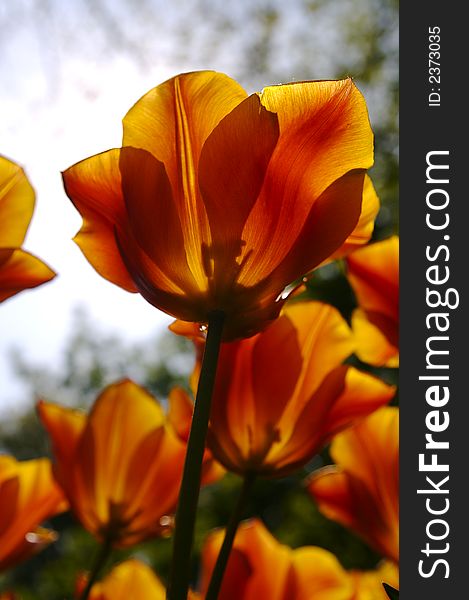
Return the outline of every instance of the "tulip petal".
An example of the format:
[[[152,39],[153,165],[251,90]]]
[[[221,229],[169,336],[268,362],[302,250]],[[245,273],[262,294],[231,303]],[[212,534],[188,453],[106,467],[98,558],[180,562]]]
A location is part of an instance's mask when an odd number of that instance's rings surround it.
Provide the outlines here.
[[[167,287],[188,293],[196,293],[196,285],[188,266],[181,225],[163,163],[159,162],[149,153],[140,149],[125,147],[120,152],[119,164],[122,180],[122,187],[131,236],[121,236],[124,254],[131,252],[138,257],[140,248],[165,276],[162,280],[152,279],[153,286]],[[133,281],[139,280],[136,274]],[[129,243],[135,247],[127,248]],[[160,227],[162,223],[166,224],[164,228]]]
[[[0,570],[4,570],[16,562],[27,557],[39,548],[25,539],[26,534],[35,531],[41,522],[65,509],[64,499],[61,491],[53,480],[51,465],[48,459],[37,459],[19,462],[8,456],[0,456],[0,495],[2,499],[2,516],[0,520]]]
[[[127,508],[128,514],[132,516],[132,522],[126,533],[126,539],[122,545],[128,546],[141,540],[168,530],[167,517],[175,511],[178,498],[186,450],[186,446],[171,430],[165,429],[156,452],[154,440],[149,439],[147,443],[142,443],[129,466],[128,485],[126,489],[126,494],[129,499]],[[132,540],[132,533],[137,537]]]
[[[207,250],[212,266],[210,275],[214,275],[214,283],[222,289],[233,284],[242,266],[237,258],[241,255],[243,242],[241,236],[245,223],[256,201],[262,186],[267,168],[279,136],[277,116],[263,108],[257,95],[252,95],[237,106],[220,122],[205,142],[199,162],[199,180],[211,228],[212,247]],[[228,281],[222,283],[226,276]]]
[[[118,224],[123,222],[125,211],[121,182],[121,176],[119,167],[120,149],[114,149],[91,157],[76,164],[63,172],[64,187],[67,194],[83,218],[83,224],[79,232],[74,239],[87,259],[100,275],[130,292],[136,292],[137,290],[122,260],[115,238],[115,229]]]
[[[49,281],[55,277],[57,274],[38,258],[21,249],[10,249],[0,248],[0,302],[1,302],[24,290],[33,288]]]
[[[303,364],[300,378],[297,384],[296,395],[303,398],[303,405],[307,400],[320,385],[326,375],[352,354],[354,347],[352,332],[337,309],[329,305],[319,302],[297,302],[286,305],[284,313],[294,325],[299,344],[302,350]],[[294,402],[290,402],[291,410],[297,411],[299,406]]]
[[[395,338],[396,330],[382,319],[380,320],[381,328],[367,318],[367,314],[362,309],[356,309],[352,314],[352,327],[354,336],[356,343],[356,354],[360,360],[366,363],[378,366],[395,367],[399,367],[399,349],[396,343],[391,343],[390,339]],[[384,335],[387,331],[388,336]]]
[[[233,549],[234,553],[240,553],[244,560],[238,556],[233,560],[229,559],[226,572],[228,581],[235,581],[237,586],[244,592],[242,596],[230,596],[234,598],[241,597],[245,600],[257,600],[261,598],[272,600],[285,600],[284,591],[290,567],[291,557],[290,549],[278,543],[259,520],[252,520],[241,523],[235,538]],[[221,544],[221,531],[218,535],[218,548]],[[224,598],[225,585],[220,596]]]
[[[56,459],[54,466],[54,472],[57,479],[62,487],[66,492],[69,498],[75,495],[71,493],[68,483],[70,475],[73,471],[73,464],[78,444],[86,423],[86,417],[82,412],[75,410],[63,407],[42,400],[37,403],[37,409],[40,420],[47,431],[52,443],[53,452]]]
[[[253,249],[252,262],[257,267],[254,275],[246,270],[246,281],[239,279],[245,285],[253,285],[253,279],[260,280],[277,267],[291,250],[305,226],[307,219],[318,200],[333,183],[352,171],[364,172],[373,162],[372,134],[364,100],[351,80],[335,81],[309,82],[268,87],[262,92],[261,102],[268,110],[277,114],[280,127],[280,137],[270,163],[262,193],[248,220],[244,233],[247,249]],[[310,244],[318,258],[302,272],[308,272],[339,247],[356,226],[360,212],[362,186],[357,200],[350,190],[341,190],[340,211],[335,210],[334,215],[344,227],[344,231],[338,230],[336,246],[326,250],[320,237]],[[331,230],[323,243],[333,245]],[[325,216],[325,205],[317,216]]]
[[[14,517],[17,507],[17,501],[19,493],[19,487],[20,483],[18,477],[12,473],[8,476],[5,472],[4,465],[1,463],[5,461],[0,462],[0,469],[2,469],[2,473],[0,473],[1,487],[2,510],[0,513],[0,539],[4,535],[6,530],[9,528]]]
[[[292,569],[287,590],[284,596],[284,600],[291,599],[314,598],[314,600],[350,600],[353,587],[350,577],[333,554],[321,548],[311,547],[303,547],[295,550],[292,554]]]
[[[399,551],[398,535],[399,531],[399,494],[398,469],[399,465],[398,440],[398,409],[394,407],[386,407],[380,409],[356,426],[341,433],[333,441],[330,452],[339,467],[329,467],[314,474],[308,486],[309,490],[318,503],[321,511],[327,516],[353,529],[379,552],[397,562]]]
[[[270,471],[276,476],[289,472],[307,462],[316,453],[337,433],[343,429],[350,426],[358,419],[363,418],[390,401],[395,392],[395,388],[386,384],[377,378],[347,366],[341,366],[329,372],[302,412],[292,416],[292,423],[282,422],[281,427],[283,438],[278,446],[274,445],[266,460],[266,474]]]
[[[53,449],[57,459],[56,472],[70,500],[72,509],[83,525],[101,541],[108,539],[114,547],[126,547],[166,532],[170,524],[170,515],[177,501],[184,460],[186,445],[166,422],[166,417],[159,403],[144,389],[129,380],[123,380],[105,388],[96,401],[88,417],[78,412],[41,402],[39,406],[39,413],[53,440]]]
[[[256,600],[260,599],[279,600],[299,600],[312,598],[319,600],[350,600],[355,582],[341,566],[335,556],[323,549],[314,547],[306,547],[293,550],[277,541],[259,520],[254,519],[241,523],[235,538],[232,552],[229,559],[220,594],[222,600]],[[202,551],[203,563],[201,591],[206,592],[215,561],[222,542],[223,531],[216,531],[207,538]]]
[[[320,264],[342,245],[356,226],[360,215],[363,192],[364,171],[351,171],[335,181],[323,192],[313,205],[302,227],[293,238],[293,230],[282,233],[282,238],[270,239],[270,244],[266,243],[263,256],[254,252],[251,257],[252,263],[256,265],[253,272],[257,278],[265,278],[266,290],[282,290],[285,281],[292,282],[311,271]],[[262,235],[260,221],[257,227],[257,236]]]
[[[147,150],[160,161],[164,163],[173,188],[180,178],[177,152],[175,148],[180,148],[183,135],[190,139],[194,163],[199,156],[204,142],[223,117],[233,110],[248,95],[237,82],[223,74],[212,71],[199,71],[176,76],[156,87],[143,96],[129,111],[123,119],[123,145]],[[184,122],[177,122],[183,118],[182,112],[186,112]]]
[[[352,253],[347,259],[348,271],[348,277],[356,295],[359,304],[364,310],[385,315],[396,324],[399,318],[399,241],[397,236],[393,236],[383,241],[374,243]]]
[[[129,559],[114,567],[110,573],[100,582],[94,584],[89,595],[89,600],[128,600],[134,598],[139,600],[143,600],[146,598],[154,600],[165,600],[166,594],[163,584],[148,565],[136,559]]]
[[[238,600],[245,597],[247,585],[253,570],[247,557],[235,547],[231,551],[228,564],[223,578],[223,582],[218,596],[224,600]],[[203,598],[207,591],[211,576],[222,544],[224,533],[221,529],[210,534],[205,540],[202,552],[202,570],[200,588]]]
[[[129,380],[125,380],[106,388],[96,401],[84,428],[77,452],[80,462],[81,475],[89,498],[101,522],[108,522],[111,503],[117,506],[127,500],[127,476],[130,462],[142,439],[164,425],[164,414],[161,408],[150,394]],[[121,450],[125,442],[125,453]]]
[[[329,432],[329,438],[340,430],[350,426],[358,419],[365,417],[391,401],[395,394],[396,390],[395,386],[386,384],[379,378],[367,373],[358,370],[353,367],[348,367],[346,375],[344,393],[339,397],[330,411],[325,425]]]
[[[24,172],[18,165],[2,156],[0,158],[0,248],[12,248],[21,246],[24,240],[33,213],[35,202],[35,193]]]
[[[356,520],[357,508],[362,512],[362,508],[355,506],[355,500],[352,494],[350,480],[346,473],[341,470],[340,467],[330,466],[319,470],[314,473],[309,485],[309,489],[315,500],[319,505],[321,511],[330,518],[346,526],[352,526]],[[367,503],[366,507],[362,507],[365,511],[374,508]]]
[[[342,395],[345,384],[345,374],[330,375],[353,350],[352,333],[336,308],[317,302],[296,302],[286,306],[282,315],[262,333],[245,340],[223,344],[220,353],[212,405],[208,444],[216,458],[227,468],[239,473],[251,471],[270,475],[310,458],[331,432],[325,427],[329,412]],[[366,415],[371,409],[362,409]]]
[[[216,72],[202,71],[177,76],[156,87],[135,104],[124,119],[124,130],[123,145],[146,149],[164,164],[173,190],[173,194],[180,220],[189,267],[196,281],[203,288],[206,282],[202,253],[202,248],[212,245],[206,211],[199,189],[197,177],[198,162],[203,143],[221,119],[247,96],[243,89],[235,82],[226,76]]]
[[[366,175],[364,181],[362,202],[359,220],[355,228],[338,250],[331,255],[330,260],[342,258],[366,243],[370,240],[373,232],[375,219],[379,211],[380,205],[379,199],[377,195],[370,177]]]
[[[176,434],[183,440],[188,441],[192,420],[194,405],[192,400],[189,396],[186,391],[179,387],[175,387],[171,389],[168,400],[168,411],[167,418],[169,423],[173,428]]]

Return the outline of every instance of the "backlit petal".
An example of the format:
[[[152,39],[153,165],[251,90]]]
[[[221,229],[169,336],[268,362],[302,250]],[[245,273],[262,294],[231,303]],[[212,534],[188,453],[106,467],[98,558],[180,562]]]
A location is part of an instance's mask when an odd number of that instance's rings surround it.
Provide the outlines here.
[[[321,511],[328,516],[353,529],[379,552],[397,562],[399,553],[398,535],[399,531],[398,432],[398,409],[394,407],[386,407],[380,409],[354,427],[338,435],[334,440],[331,447],[331,455],[339,466],[326,468],[317,472],[312,478],[308,488],[318,503]]]
[[[225,117],[214,130],[205,143],[202,152],[199,165],[199,180],[211,228],[212,247],[207,248],[207,259],[210,263],[208,271],[218,289],[215,293],[233,284],[242,268],[239,258],[243,250],[242,232],[246,221],[257,199],[264,181],[265,174],[279,135],[277,116],[263,108],[257,95],[252,95],[240,104]]]
[[[48,459],[37,459],[19,462],[3,454],[0,458],[0,495],[2,502],[2,507],[0,521],[0,570],[4,570],[16,562],[27,557],[40,548],[34,546],[36,539],[31,538],[31,542],[25,541],[25,536],[29,533],[33,534],[41,522],[65,509],[64,497],[60,489],[53,480],[51,465]]]
[[[284,596],[284,600],[292,599],[299,600],[349,600],[353,584],[348,574],[333,554],[321,548],[313,547],[303,547],[292,551],[292,569],[287,590]]]
[[[152,282],[155,286],[164,287],[166,279],[174,283],[183,291],[195,293],[195,284],[187,263],[181,224],[173,198],[169,181],[163,164],[146,151],[129,147],[121,148],[119,163],[122,180],[122,187],[130,231],[136,244],[166,276],[165,280]],[[158,226],[164,222],[165,227]]]
[[[290,567],[290,549],[278,543],[258,519],[241,523],[235,538],[233,546],[233,553],[228,562],[226,573],[226,579],[221,589],[220,598],[229,599],[257,600],[264,598],[271,600],[284,600],[284,591]],[[202,577],[202,591],[209,582],[215,559],[222,542],[223,532],[219,531],[210,535],[203,549],[204,571]],[[229,584],[234,585],[234,591]],[[237,595],[232,594],[235,590]]]
[[[137,600],[165,600],[166,594],[165,589],[162,583],[150,567],[141,561],[134,559],[130,559],[115,566],[109,574],[100,582],[94,584],[89,595],[89,600],[129,600],[133,598]]]
[[[96,401],[89,415],[43,402],[38,405],[39,414],[53,441],[53,449],[56,460],[56,475],[70,500],[71,508],[84,527],[100,540],[109,539],[114,547],[131,546],[148,538],[165,534],[172,525],[171,515],[176,505],[186,449],[186,445],[169,423],[159,403],[143,388],[128,379],[106,387]]]
[[[265,88],[261,95],[261,102],[268,110],[277,114],[280,127],[280,137],[268,169],[262,193],[247,223],[244,234],[248,251],[253,249],[252,262],[256,267],[257,277],[248,272],[251,286],[255,277],[258,281],[279,264],[292,249],[295,240],[299,237],[316,202],[333,183],[351,171],[358,170],[362,171],[370,167],[373,161],[372,135],[364,100],[351,80],[296,83]],[[357,202],[354,194],[345,194],[342,189],[341,210],[335,213],[345,225],[345,230],[335,248],[330,249],[329,253],[335,251],[356,226],[360,212],[361,196]],[[320,245],[315,254],[321,253],[323,241],[320,237],[313,242],[311,246]],[[302,272],[307,272],[328,256],[325,251],[323,257]]]
[[[203,288],[206,278],[203,266],[202,247],[210,247],[211,241],[207,217],[203,201],[199,190],[197,172],[200,154],[203,144],[220,120],[245,98],[246,94],[236,82],[224,75],[209,71],[202,71],[177,76],[156,87],[135,104],[124,119],[124,130],[123,145],[146,149],[165,165],[173,191],[174,199],[179,215],[189,267],[196,280]]]
[[[380,379],[347,366],[340,366],[328,373],[301,413],[293,414],[294,423],[281,426],[282,438],[278,446],[274,445],[271,452],[266,459],[266,472],[268,473],[270,463],[272,472],[276,475],[280,475],[284,472],[289,472],[305,463],[327,443],[338,432],[350,426],[357,420],[370,414],[378,408],[389,402],[395,393],[395,388],[384,383]]]
[[[335,426],[327,427],[329,415],[347,387],[344,374],[339,373],[332,382],[331,373],[353,350],[351,331],[336,309],[318,302],[296,302],[287,306],[281,316],[262,333],[245,340],[223,344],[220,353],[212,405],[208,443],[215,457],[227,468],[240,473],[251,471],[271,475],[308,460],[330,436]],[[371,407],[365,408],[366,400],[349,400],[362,407],[356,413],[369,414]],[[375,399],[374,408],[382,402]]]
[[[395,367],[399,367],[399,350],[398,346],[390,341],[381,328],[374,324],[367,318],[367,314],[362,309],[356,309],[352,314],[352,327],[356,345],[356,353],[359,359],[366,363],[378,366]],[[394,337],[390,327],[387,329],[389,338],[393,339]],[[384,325],[383,318],[380,323]]]
[[[379,211],[380,205],[379,199],[374,188],[371,178],[365,175],[363,190],[363,194],[360,217],[358,222],[355,228],[347,238],[342,246],[335,252],[331,255],[330,259],[337,259],[347,255],[369,241],[372,235],[374,228],[375,219]]]
[[[261,599],[278,600],[350,600],[354,585],[354,581],[340,565],[336,558],[326,550],[314,547],[304,547],[293,550],[277,541],[258,519],[242,522],[238,530],[228,563],[219,598],[225,600],[257,600]],[[207,538],[203,550],[203,567],[201,581],[201,591],[205,593],[218,552],[222,542],[223,532],[217,530]]]
[[[237,82],[223,74],[211,71],[200,71],[176,76],[154,88],[142,97],[129,111],[123,121],[123,145],[147,150],[165,164],[173,189],[181,176],[179,172],[181,168],[177,154],[181,149],[184,136],[190,140],[192,151],[192,162],[197,162],[204,142],[222,118],[237,106],[248,95]]]
[[[80,472],[87,490],[89,499],[102,522],[109,521],[111,504],[118,506],[129,501],[133,491],[132,485],[129,493],[128,473],[135,478],[139,476],[133,471],[129,471],[129,465],[142,440],[164,424],[164,414],[161,408],[147,392],[132,382],[126,380],[108,387],[98,398],[90,414],[83,432],[77,452],[80,468]],[[159,435],[154,442],[158,448]],[[141,469],[147,469],[149,465],[141,465]]]
[[[24,240],[26,232],[33,214],[35,199],[34,190],[25,175],[23,170],[18,165],[2,156],[0,156],[0,248],[12,248],[21,246]]]
[[[0,248],[0,302],[7,299],[21,291],[27,289],[31,289],[49,281],[55,277],[57,274],[38,258],[23,250],[19,249],[8,249]]]
[[[63,172],[63,179],[66,192],[83,218],[83,224],[79,232],[74,239],[88,260],[100,275],[129,291],[137,291],[135,286],[121,258],[115,238],[115,229],[118,224],[123,222],[125,213],[119,165],[120,155],[120,150],[116,149],[93,156],[78,163]]]
[[[366,311],[380,313],[390,318],[396,323],[398,322],[399,280],[399,240],[397,236],[393,236],[383,241],[373,243],[352,253],[347,259],[348,271],[348,277],[356,295],[359,305]]]

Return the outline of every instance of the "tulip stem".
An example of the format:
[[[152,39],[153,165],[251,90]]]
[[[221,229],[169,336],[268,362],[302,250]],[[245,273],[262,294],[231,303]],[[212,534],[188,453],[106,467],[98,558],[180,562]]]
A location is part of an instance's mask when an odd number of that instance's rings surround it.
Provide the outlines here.
[[[246,502],[251,490],[256,477],[254,473],[247,473],[244,478],[241,490],[235,507],[232,513],[226,529],[224,538],[210,581],[205,600],[217,600],[223,580],[224,575],[238,527],[243,515],[246,506]]]
[[[211,401],[216,372],[225,316],[222,312],[216,311],[209,315],[207,336],[196,397],[190,434],[187,446],[186,455],[175,521],[175,527],[170,577],[167,600],[186,600],[189,588],[191,556],[194,534],[194,530],[201,477],[203,456],[205,448],[205,441],[210,414]]]
[[[108,559],[111,553],[112,549],[112,539],[109,535],[104,541],[101,545],[87,582],[87,584],[80,597],[80,600],[87,600],[92,587],[96,580],[101,570],[104,566]]]

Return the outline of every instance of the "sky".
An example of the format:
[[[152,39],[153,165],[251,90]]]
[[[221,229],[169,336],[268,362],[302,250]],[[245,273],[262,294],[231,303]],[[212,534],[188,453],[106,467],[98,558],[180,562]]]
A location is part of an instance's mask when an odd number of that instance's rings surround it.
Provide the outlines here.
[[[120,334],[131,343],[153,337],[173,320],[148,304],[138,295],[126,292],[101,278],[91,267],[71,240],[80,227],[81,219],[64,192],[60,172],[85,157],[120,145],[122,132],[121,120],[132,105],[151,88],[179,72],[204,68],[220,70],[233,76],[244,69],[256,73],[250,82],[257,86],[259,73],[266,79],[250,92],[277,81],[270,79],[269,64],[262,65],[263,50],[262,37],[269,27],[269,2],[242,0],[227,7],[207,0],[176,0],[170,4],[162,0],[68,0],[17,0],[0,4],[0,154],[22,165],[36,192],[36,209],[23,247],[41,258],[59,274],[53,281],[34,290],[23,292],[0,304],[0,413],[13,411],[32,402],[12,372],[9,357],[12,346],[17,347],[29,361],[46,366],[60,366],[61,350],[72,325],[74,308],[83,306],[100,328]],[[304,79],[304,70],[296,72],[290,67],[293,63],[304,64],[316,78],[329,78],[341,51],[339,16],[352,3],[340,0],[330,3],[293,1],[292,3],[272,2],[279,10],[281,26],[277,24],[270,48],[276,73],[285,73],[285,80]],[[296,6],[322,6],[321,19],[313,35],[310,26]],[[373,90],[369,90],[370,106],[377,120],[387,105],[374,102]],[[366,16],[380,0],[357,0]],[[291,46],[292,30],[303,43],[297,47]],[[311,52],[311,57],[296,56],[300,47]],[[249,19],[247,15],[258,14],[264,8],[263,18]],[[349,45],[348,61],[358,60]],[[212,9],[210,13],[200,13],[205,4]]]
[[[157,64],[143,74],[131,61],[122,56],[93,62],[73,54],[61,57],[60,85],[53,95],[32,28],[25,23],[24,29],[9,39],[2,57],[0,72],[1,89],[0,106],[0,153],[23,167],[36,192],[35,212],[23,247],[43,260],[59,274],[53,281],[36,289],[23,292],[4,302],[0,307],[0,411],[13,410],[31,401],[14,379],[8,357],[13,346],[21,349],[25,356],[37,363],[54,366],[60,359],[60,351],[71,325],[73,309],[82,305],[102,327],[120,333],[130,341],[144,339],[170,323],[172,319],[151,306],[138,295],[126,292],[98,276],[71,240],[81,225],[81,219],[64,192],[60,172],[86,156],[120,145],[122,132],[121,119],[134,102],[149,89],[174,74],[169,69]]]

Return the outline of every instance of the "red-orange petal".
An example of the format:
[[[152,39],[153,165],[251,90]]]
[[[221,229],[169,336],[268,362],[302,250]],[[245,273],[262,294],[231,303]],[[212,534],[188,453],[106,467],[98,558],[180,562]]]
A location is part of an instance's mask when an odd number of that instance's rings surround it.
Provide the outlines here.
[[[353,583],[349,575],[343,568],[335,556],[330,552],[321,548],[312,546],[298,548],[292,552],[292,567],[286,592],[283,600],[291,599],[300,600],[349,600],[353,587]]]
[[[284,592],[291,562],[290,549],[278,543],[259,520],[255,519],[241,523],[235,538],[232,552],[226,570],[226,580],[221,589],[220,598],[234,600],[241,598],[245,600],[253,600],[261,598],[272,600],[284,600]],[[211,573],[223,538],[223,531],[219,530],[212,533],[206,540],[203,550],[203,567],[201,589],[203,594],[209,582]]]
[[[356,295],[360,307],[367,311],[385,315],[395,323],[399,322],[399,238],[393,235],[388,239],[370,244],[350,254],[347,259],[348,271],[348,277]]]
[[[202,146],[219,121],[247,96],[235,81],[224,75],[208,70],[179,75],[154,88],[135,104],[124,119],[124,130],[123,145],[146,149],[164,164],[171,184],[176,209],[180,219],[189,268],[200,288],[204,289],[207,281],[203,258],[204,248],[210,247],[211,241],[208,219],[198,183],[198,165]]]
[[[381,319],[380,323],[381,327],[369,320],[366,313],[361,309],[355,309],[352,314],[352,328],[356,345],[356,354],[360,360],[366,363],[377,366],[395,367],[399,367],[399,349],[396,337],[397,332],[394,327],[389,325],[385,328],[385,320]]]
[[[7,299],[24,290],[34,288],[53,279],[57,274],[40,259],[21,249],[10,249],[0,248],[0,302]]]
[[[150,280],[149,285],[173,291],[177,290],[195,294],[196,285],[188,265],[181,223],[174,200],[169,180],[163,164],[146,151],[125,146],[120,152],[119,165],[122,181],[122,188],[126,211],[126,226],[119,236],[123,253],[131,252],[137,255],[142,252],[161,270],[163,278]],[[134,281],[138,281],[138,273],[133,274]],[[165,227],[158,227],[162,222]],[[141,266],[138,271],[144,271]]]
[[[19,561],[28,557],[40,548],[40,542],[49,537],[39,530],[38,537],[33,537],[39,524],[66,508],[62,492],[53,479],[51,465],[48,459],[37,459],[19,462],[9,456],[4,455],[0,457],[0,495],[2,499],[2,507],[0,519],[0,570],[4,570]],[[27,534],[31,535],[30,541],[26,538]]]
[[[207,250],[208,276],[213,278],[214,294],[225,293],[236,280],[242,267],[240,258],[243,252],[242,232],[247,219],[256,202],[264,181],[267,168],[279,136],[278,121],[277,116],[261,105],[258,95],[252,95],[237,106],[221,121],[208,138],[203,147],[199,163],[199,181],[211,228],[212,244]]]
[[[395,393],[395,388],[386,384],[377,378],[348,366],[340,366],[330,372],[324,379],[319,388],[310,398],[303,411],[296,414],[294,422],[290,424],[280,424],[281,437],[278,445],[273,445],[272,450],[266,458],[266,474],[285,475],[311,459],[335,434],[389,402]]]
[[[398,535],[399,531],[398,434],[398,409],[394,407],[386,407],[380,409],[354,427],[339,434],[334,440],[331,447],[331,454],[339,467],[327,467],[314,474],[309,484],[308,489],[318,503],[321,511],[328,516],[353,529],[378,551],[392,560],[398,562],[399,548]]]
[[[253,250],[250,259],[255,266],[255,274],[245,269],[246,279],[239,279],[242,284],[251,285],[265,277],[284,260],[305,227],[307,219],[318,200],[334,182],[341,179],[349,172],[357,170],[363,173],[373,162],[372,134],[366,110],[364,99],[350,80],[321,82],[308,82],[267,87],[261,95],[262,104],[269,110],[277,114],[280,126],[280,137],[267,172],[264,186],[260,197],[248,220],[243,236],[246,240],[246,250]],[[338,241],[336,246],[329,249],[329,254],[337,249],[352,231],[358,221],[362,196],[361,187],[358,203],[350,190],[341,190],[340,211],[335,211],[335,217],[346,225],[343,235],[338,230]],[[310,270],[328,256],[318,257],[330,234],[324,240],[318,236],[310,246],[320,246],[315,251],[316,261],[293,279]],[[316,211],[319,218],[324,211],[324,200],[322,211]]]
[[[124,221],[125,209],[122,191],[121,175],[119,167],[120,149],[114,149],[88,158],[68,168],[62,175],[66,192],[83,218],[83,224],[79,232],[74,239],[88,260],[101,276],[129,291],[136,292],[137,290],[122,260],[115,238],[116,227]]]
[[[284,309],[284,313],[268,328],[262,333],[245,340],[224,344],[221,349],[213,398],[208,443],[214,455],[225,467],[240,473],[250,470],[273,472],[277,467],[276,461],[265,458],[275,454],[283,464],[283,447],[287,445],[286,454],[290,452],[290,442],[298,421],[308,403],[315,405],[314,395],[327,375],[340,364],[353,350],[351,330],[335,308],[318,302],[293,303]],[[306,449],[311,452],[310,442],[325,437],[322,426],[327,408],[320,405],[313,412],[317,429],[308,429]],[[343,384],[341,379],[336,395],[328,394],[327,399],[329,403],[339,399]]]
[[[364,181],[362,202],[359,220],[356,226],[352,232],[347,238],[341,247],[331,255],[330,259],[339,259],[349,254],[365,244],[369,241],[372,235],[374,228],[375,219],[379,211],[380,206],[380,202],[370,177],[366,175]]]

